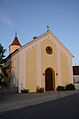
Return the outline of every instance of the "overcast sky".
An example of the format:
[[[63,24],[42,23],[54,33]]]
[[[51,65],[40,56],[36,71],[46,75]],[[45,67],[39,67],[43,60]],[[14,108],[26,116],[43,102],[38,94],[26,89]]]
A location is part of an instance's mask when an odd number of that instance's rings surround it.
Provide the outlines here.
[[[12,42],[15,36],[15,32],[17,32],[20,43],[23,45],[32,40],[33,36],[38,36],[46,32],[46,25],[50,25],[50,29],[54,34],[65,46],[65,47],[69,49],[70,51],[75,57],[73,60],[73,64],[79,64],[79,0],[0,0],[0,42],[7,50],[6,55],[8,55],[8,47]]]

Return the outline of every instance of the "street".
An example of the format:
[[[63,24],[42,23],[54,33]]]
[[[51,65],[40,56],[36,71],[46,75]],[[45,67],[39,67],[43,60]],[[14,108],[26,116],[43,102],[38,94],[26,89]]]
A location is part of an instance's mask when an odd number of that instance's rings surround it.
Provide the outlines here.
[[[79,119],[79,94],[77,94],[63,98],[51,101],[41,104],[33,106],[25,107],[27,108],[17,109],[12,111],[8,111],[4,113],[1,113],[0,115],[0,119]]]

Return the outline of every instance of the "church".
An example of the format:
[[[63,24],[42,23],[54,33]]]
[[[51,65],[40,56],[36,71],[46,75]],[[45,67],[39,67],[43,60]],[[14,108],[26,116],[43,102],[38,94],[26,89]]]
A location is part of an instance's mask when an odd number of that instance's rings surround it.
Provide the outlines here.
[[[15,37],[12,43],[9,47],[9,56],[7,57],[8,61],[11,61],[11,77],[10,82],[11,80],[11,85],[12,87],[16,87],[18,88],[18,92],[21,93],[21,90],[26,89],[28,89],[30,93],[31,92],[36,92],[36,88],[38,87],[40,88],[44,88],[44,91],[55,91],[58,85],[59,86],[64,86],[70,83],[73,83],[73,77],[72,64],[72,60],[73,56],[70,51],[66,48],[65,47],[49,29],[48,31],[38,37],[34,37],[33,40],[23,46],[21,46],[21,45],[17,36],[17,34]]]

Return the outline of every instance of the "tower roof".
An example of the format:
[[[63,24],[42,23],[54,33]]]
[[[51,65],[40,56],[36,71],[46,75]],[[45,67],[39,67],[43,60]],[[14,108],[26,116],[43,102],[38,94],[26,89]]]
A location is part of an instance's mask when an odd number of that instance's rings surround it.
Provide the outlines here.
[[[10,46],[15,45],[21,46],[21,45],[16,35],[15,36],[15,37],[13,41]]]

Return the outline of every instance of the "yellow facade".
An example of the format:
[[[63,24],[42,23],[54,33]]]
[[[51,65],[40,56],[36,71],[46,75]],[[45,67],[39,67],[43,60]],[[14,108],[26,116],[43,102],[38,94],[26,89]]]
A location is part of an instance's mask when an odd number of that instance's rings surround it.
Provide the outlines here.
[[[63,51],[61,51],[61,71],[62,83],[63,87],[64,86],[68,84],[69,84],[69,73],[68,60],[68,55],[67,57]]]
[[[55,72],[55,88],[56,88],[58,84],[57,79],[56,73],[58,72],[57,65],[57,49],[56,45],[52,42],[51,41],[50,39],[47,39],[42,42],[41,43],[41,69],[42,67],[41,74],[41,87],[44,87],[45,90],[45,70],[48,68],[52,68]],[[37,47],[39,46],[36,46],[34,47],[28,50],[30,51],[26,52],[27,56],[26,54],[27,60],[26,58],[27,66],[26,64],[27,73],[27,77],[26,86],[31,92],[35,92],[36,90],[37,85],[38,87],[37,82]],[[53,53],[50,55],[46,53],[46,48],[47,46],[51,46],[53,50]],[[38,56],[39,58],[39,55]]]
[[[55,88],[57,85],[57,78],[56,74],[57,70],[57,49],[56,45],[52,42],[51,42],[50,38],[47,39],[42,42],[42,48],[41,46],[42,50],[42,65],[41,63],[42,67],[42,74],[44,73],[44,75],[42,75],[42,86],[43,87],[45,88],[45,70],[48,68],[52,68],[55,72]],[[51,46],[53,50],[53,53],[51,55],[46,53],[46,48],[47,46]]]
[[[27,72],[27,79],[26,84],[27,90],[28,88],[30,92],[36,92],[37,80],[37,65],[36,52],[36,47],[32,48],[34,49],[29,49],[29,51],[25,54],[27,54],[26,57],[27,57],[26,62],[27,62],[26,66]]]
[[[72,68],[71,70],[72,64],[72,57],[73,57],[71,53],[64,47],[50,31],[47,32],[47,33],[28,44],[27,44],[23,47],[20,48],[19,51],[12,56],[12,63],[15,62],[15,68],[12,67],[12,69],[15,74],[16,80],[18,80],[18,82],[17,87],[19,88],[19,92],[23,89],[29,89],[30,92],[36,92],[36,90],[37,86],[41,88],[42,87],[46,90],[46,71],[47,69],[51,69],[52,73],[53,81],[53,85],[55,91],[57,87],[59,85],[65,86],[66,84],[73,83],[72,78]],[[49,45],[52,49],[52,54],[48,54],[46,51],[46,49]],[[15,50],[13,49],[16,49],[16,47],[11,48],[11,52]]]

